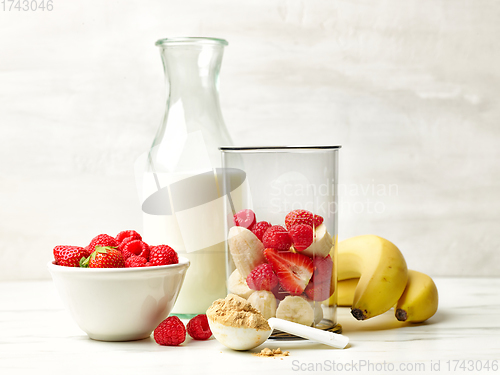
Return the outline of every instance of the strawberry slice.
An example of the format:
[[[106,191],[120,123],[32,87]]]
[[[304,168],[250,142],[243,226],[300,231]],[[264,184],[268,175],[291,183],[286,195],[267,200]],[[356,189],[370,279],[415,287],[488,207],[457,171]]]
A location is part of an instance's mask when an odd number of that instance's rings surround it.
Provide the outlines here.
[[[308,257],[302,254],[289,252],[290,251],[278,251],[277,249],[267,248],[264,252],[265,256],[272,267],[279,280],[281,287],[293,295],[299,295],[303,292],[312,276],[314,271],[313,261]]]
[[[323,301],[329,298],[334,292],[334,284],[330,282],[326,282],[318,283],[315,281],[311,280],[305,289],[304,294],[310,299],[316,301]]]
[[[256,223],[256,218],[255,214],[252,210],[248,209],[244,209],[235,214],[234,217],[235,225],[243,227],[251,231],[253,227]]]
[[[330,255],[325,256],[327,257],[314,257],[313,259],[314,271],[312,279],[317,283],[321,283],[326,282],[331,283],[333,268],[333,261]]]

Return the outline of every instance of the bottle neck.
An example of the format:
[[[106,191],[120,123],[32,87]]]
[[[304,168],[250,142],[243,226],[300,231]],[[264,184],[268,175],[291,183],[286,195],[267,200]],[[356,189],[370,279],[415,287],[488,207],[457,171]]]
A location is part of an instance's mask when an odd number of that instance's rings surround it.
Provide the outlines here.
[[[188,116],[187,120],[197,118],[206,115],[206,110],[212,108],[219,108],[218,82],[221,63],[223,55],[223,46],[219,45],[197,45],[195,46],[177,46],[162,48],[162,58],[166,80],[167,98],[167,108],[182,107],[184,114]],[[188,132],[197,130],[194,121],[187,121]],[[221,116],[217,112],[216,115]]]

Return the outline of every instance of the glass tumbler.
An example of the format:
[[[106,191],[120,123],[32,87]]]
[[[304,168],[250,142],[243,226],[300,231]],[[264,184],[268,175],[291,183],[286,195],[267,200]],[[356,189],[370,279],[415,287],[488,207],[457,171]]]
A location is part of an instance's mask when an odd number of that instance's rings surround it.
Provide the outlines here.
[[[341,327],[337,322],[336,310],[337,258],[336,252],[338,219],[337,205],[338,152],[341,146],[285,146],[281,147],[220,147],[222,155],[222,171],[219,186],[225,196],[226,228],[226,272],[228,292],[244,297],[267,318],[276,317],[334,332],[341,332]],[[284,332],[274,332],[272,338],[293,338]]]

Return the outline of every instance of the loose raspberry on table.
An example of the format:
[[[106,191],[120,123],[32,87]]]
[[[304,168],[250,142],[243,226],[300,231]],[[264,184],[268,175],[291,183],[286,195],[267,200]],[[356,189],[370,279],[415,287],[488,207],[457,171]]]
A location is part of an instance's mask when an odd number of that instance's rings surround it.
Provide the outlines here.
[[[290,212],[286,215],[285,220],[285,225],[288,230],[290,230],[294,225],[301,224],[306,224],[312,226],[313,226],[313,216],[312,212],[305,210],[301,209],[297,209]]]
[[[206,314],[199,314],[190,320],[187,325],[187,332],[193,339],[198,340],[206,340],[210,338],[212,334],[209,326],[208,321]]]
[[[280,250],[288,250],[292,244],[292,240],[289,234],[285,228],[279,225],[275,225],[270,227],[269,227],[263,236],[262,242],[266,248],[272,248]]]
[[[292,239],[294,249],[298,251],[302,251],[308,248],[313,242],[314,234],[313,229],[310,225],[304,224],[296,224],[289,229],[289,233]]]
[[[138,240],[142,240],[142,238],[140,234],[134,230],[124,230],[126,231],[121,231],[115,238],[115,239],[119,245],[122,241],[126,238],[132,237],[133,239]]]
[[[154,338],[156,342],[160,345],[169,346],[176,346],[180,344],[185,341],[186,335],[186,329],[184,325],[180,319],[176,316],[170,316],[161,322],[154,331]]]
[[[157,245],[159,246],[154,246],[150,248],[149,262],[151,266],[158,266],[163,265],[174,264],[178,263],[178,256],[175,250],[170,247],[171,246],[165,245]]]
[[[125,267],[129,268],[136,267],[146,267],[147,265],[148,260],[142,256],[132,255],[125,260]]]
[[[140,240],[130,240],[132,241],[127,241],[121,248],[122,254],[123,252],[124,259],[128,259],[130,256],[135,255],[146,258],[147,260],[149,257],[150,249],[148,245],[144,242]]]
[[[252,270],[250,274],[247,276],[246,281],[249,288],[255,290],[265,290],[270,291],[274,289],[278,284],[278,278],[274,272],[271,265],[267,263],[263,263]]]
[[[263,236],[267,230],[269,228],[272,226],[269,222],[263,221],[257,223],[253,226],[252,231],[261,242],[263,238]]]

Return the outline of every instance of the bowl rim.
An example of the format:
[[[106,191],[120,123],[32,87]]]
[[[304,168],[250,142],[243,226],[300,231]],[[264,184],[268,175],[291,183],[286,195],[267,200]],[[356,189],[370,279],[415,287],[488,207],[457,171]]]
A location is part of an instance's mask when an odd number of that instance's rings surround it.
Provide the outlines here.
[[[89,274],[98,274],[129,273],[150,271],[159,270],[163,270],[181,268],[191,265],[189,259],[184,257],[178,257],[179,261],[175,264],[164,265],[158,266],[138,267],[118,268],[92,268],[70,267],[62,266],[55,264],[55,260],[48,261],[47,266],[50,270],[57,272]]]

